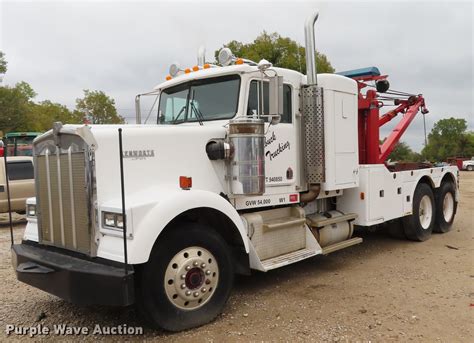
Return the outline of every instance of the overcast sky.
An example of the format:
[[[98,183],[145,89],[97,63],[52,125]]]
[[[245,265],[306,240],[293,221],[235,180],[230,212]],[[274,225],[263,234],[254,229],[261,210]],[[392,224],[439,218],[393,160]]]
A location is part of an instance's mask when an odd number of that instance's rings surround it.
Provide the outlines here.
[[[474,2],[401,2],[349,2],[293,1],[273,2],[259,1],[179,2],[145,1],[141,2],[111,1],[46,1],[17,2],[0,0],[0,48],[6,55],[9,67],[2,83],[10,85],[22,80],[28,82],[38,94],[36,101],[48,99],[74,108],[76,98],[81,97],[83,89],[102,90],[115,99],[118,111],[130,121],[134,120],[134,96],[150,89],[164,80],[171,62],[179,61],[182,66],[196,65],[196,52],[201,43],[206,46],[208,59],[212,59],[214,51],[230,40],[249,42],[264,30],[290,37],[300,43],[304,43],[304,20],[309,13],[316,9],[321,10],[316,33],[316,49],[327,56],[337,71],[377,65],[383,74],[389,74],[392,89],[424,94],[430,113],[426,118],[429,132],[434,122],[444,117],[452,116],[468,120],[470,130],[474,129],[473,26]],[[423,120],[420,114],[402,139],[419,151],[423,145]]]

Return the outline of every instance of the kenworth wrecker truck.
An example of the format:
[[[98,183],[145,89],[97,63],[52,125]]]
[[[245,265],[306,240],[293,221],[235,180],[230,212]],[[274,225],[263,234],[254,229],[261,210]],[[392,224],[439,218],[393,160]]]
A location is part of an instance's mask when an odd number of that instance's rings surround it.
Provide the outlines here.
[[[198,65],[183,70],[176,63],[170,67],[170,76],[151,92],[137,96],[137,125],[63,125],[59,123],[34,141],[36,197],[27,201],[28,222],[22,243],[12,245],[13,263],[19,280],[77,304],[135,305],[151,325],[173,331],[199,326],[212,320],[222,311],[231,291],[234,274],[250,274],[252,270],[265,272],[322,254],[327,254],[362,242],[362,238],[353,236],[354,227],[370,227],[389,222],[399,223],[398,233],[413,241],[425,241],[434,232],[447,232],[453,223],[458,199],[458,168],[449,166],[437,168],[427,165],[390,164],[385,160],[417,112],[428,113],[422,96],[390,90],[387,77],[373,67],[336,74],[316,74],[314,26],[318,17],[316,12],[308,18],[305,25],[307,76],[295,71],[273,67],[267,60],[256,62],[234,56],[228,48],[221,49],[218,65],[205,63],[203,51],[198,54]],[[141,125],[140,101],[143,95],[156,96],[156,125]],[[380,145],[379,128],[401,112],[402,118],[395,129]],[[395,107],[382,116],[378,111],[388,103]]]

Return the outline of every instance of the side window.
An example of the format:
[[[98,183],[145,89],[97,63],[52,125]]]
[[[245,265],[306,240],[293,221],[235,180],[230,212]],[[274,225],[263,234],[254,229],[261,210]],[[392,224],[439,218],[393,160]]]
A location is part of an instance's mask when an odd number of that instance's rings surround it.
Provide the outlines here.
[[[16,162],[7,162],[9,180],[12,181],[32,179],[34,179],[34,172],[33,165],[31,161],[24,161],[18,162],[14,161]]]
[[[292,123],[292,106],[291,87],[285,83],[283,86],[283,114],[281,118],[281,123]],[[260,90],[261,81],[252,80],[250,84],[249,96],[247,112],[247,115],[251,115],[258,112],[258,93]],[[269,113],[269,89],[268,82],[264,82],[264,86],[263,90],[264,96],[264,113]]]

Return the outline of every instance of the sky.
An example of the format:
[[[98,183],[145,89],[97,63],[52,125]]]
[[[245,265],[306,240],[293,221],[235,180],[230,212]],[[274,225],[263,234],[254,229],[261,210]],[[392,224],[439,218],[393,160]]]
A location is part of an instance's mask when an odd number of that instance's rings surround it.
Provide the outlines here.
[[[192,66],[196,64],[197,49],[202,45],[206,46],[208,60],[212,59],[215,50],[232,40],[251,42],[264,30],[289,37],[304,45],[304,22],[308,14],[318,8],[320,15],[316,27],[316,50],[326,55],[337,72],[376,65],[383,74],[388,74],[392,89],[424,95],[430,113],[425,117],[428,133],[437,120],[453,116],[466,119],[470,130],[474,130],[473,24],[474,10],[473,2],[439,1],[376,1],[323,2],[319,1],[194,1],[12,1],[0,0],[0,50],[6,54],[9,69],[3,79],[3,85],[12,85],[20,81],[27,81],[38,94],[34,101],[50,100],[74,108],[76,98],[82,97],[84,89],[103,91],[115,100],[118,111],[130,122],[134,122],[134,99],[136,94],[146,92],[165,80],[170,63],[177,62],[182,66]],[[424,145],[423,119],[420,113],[401,139],[418,152]],[[395,120],[382,130],[382,137],[396,124]]]

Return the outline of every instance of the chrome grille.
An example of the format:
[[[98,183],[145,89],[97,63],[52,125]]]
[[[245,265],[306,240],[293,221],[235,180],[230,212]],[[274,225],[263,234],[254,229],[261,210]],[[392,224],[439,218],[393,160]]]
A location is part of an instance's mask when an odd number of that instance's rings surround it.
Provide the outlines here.
[[[48,148],[40,155],[36,156],[36,175],[39,225],[41,243],[55,246],[90,254],[91,250],[91,236],[89,208],[88,171],[87,152],[83,151],[72,152],[71,148],[65,151],[57,148],[52,153]]]

